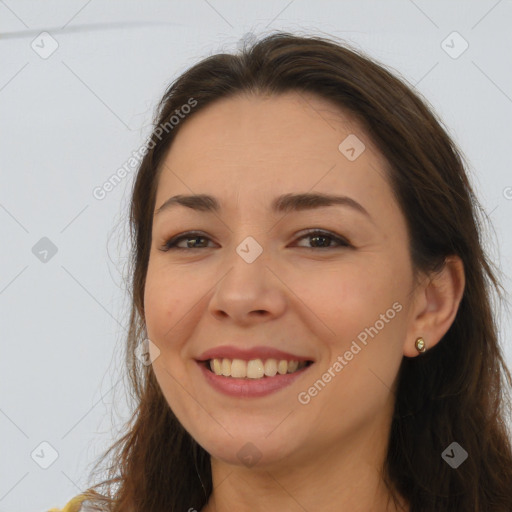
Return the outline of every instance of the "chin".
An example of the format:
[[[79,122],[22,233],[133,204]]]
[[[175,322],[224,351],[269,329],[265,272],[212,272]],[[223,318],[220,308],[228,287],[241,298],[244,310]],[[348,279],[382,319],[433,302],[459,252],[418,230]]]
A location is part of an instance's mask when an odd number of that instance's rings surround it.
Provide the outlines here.
[[[212,431],[194,436],[196,440],[212,457],[227,464],[254,469],[269,469],[283,464],[298,447],[285,444],[292,439],[293,444],[298,443],[296,436],[287,435],[286,437],[271,434],[270,436],[251,434],[249,428],[245,434],[240,433],[230,436],[224,431],[224,435],[218,436]]]

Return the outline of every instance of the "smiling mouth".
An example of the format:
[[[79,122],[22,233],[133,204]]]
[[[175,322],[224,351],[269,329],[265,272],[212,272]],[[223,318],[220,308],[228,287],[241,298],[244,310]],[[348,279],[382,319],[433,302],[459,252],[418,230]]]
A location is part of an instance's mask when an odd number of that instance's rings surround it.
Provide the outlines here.
[[[240,359],[216,358],[204,361],[200,361],[209,371],[219,376],[241,379],[255,379],[272,378],[276,376],[294,373],[299,371],[313,364],[313,361],[303,361],[268,359],[264,360],[260,359],[255,359],[247,361]]]

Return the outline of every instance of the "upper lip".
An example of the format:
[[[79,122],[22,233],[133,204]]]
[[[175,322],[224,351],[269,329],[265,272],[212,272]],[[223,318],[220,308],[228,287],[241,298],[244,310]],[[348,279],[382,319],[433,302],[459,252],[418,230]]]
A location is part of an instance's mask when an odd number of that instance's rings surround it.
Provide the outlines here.
[[[313,361],[313,358],[301,356],[285,352],[271,347],[261,346],[257,346],[249,348],[242,348],[230,345],[221,345],[205,351],[196,359],[201,362],[216,358],[220,359],[224,358],[231,359],[251,360],[256,359],[271,359],[292,361]]]

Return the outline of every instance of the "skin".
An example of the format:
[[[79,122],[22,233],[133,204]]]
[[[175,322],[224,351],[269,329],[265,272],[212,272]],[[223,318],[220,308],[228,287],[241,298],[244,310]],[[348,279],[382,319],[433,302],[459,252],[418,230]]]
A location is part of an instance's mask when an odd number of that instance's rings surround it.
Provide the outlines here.
[[[157,190],[155,210],[171,195],[201,193],[215,195],[223,206],[219,214],[199,212],[180,206],[155,215],[145,291],[145,314],[148,337],[160,351],[152,366],[167,402],[189,433],[211,454],[214,492],[203,511],[246,511],[398,511],[381,480],[395,396],[393,391],[402,358],[419,356],[413,344],[421,335],[429,348],[437,344],[453,322],[464,288],[464,272],[460,258],[449,258],[442,273],[424,277],[415,287],[405,219],[393,196],[384,171],[385,161],[357,123],[330,103],[313,95],[290,93],[278,96],[240,96],[216,102],[185,121],[165,159]],[[291,385],[265,398],[233,398],[219,393],[208,385],[194,360],[204,351],[225,343],[243,347],[267,345],[316,360],[312,368]],[[270,202],[277,195],[304,192],[338,193],[353,198],[369,212],[371,219],[348,207],[334,206],[284,214],[271,213]],[[397,301],[403,308],[358,352],[306,406],[298,402],[298,394],[308,390],[366,328],[375,324]],[[194,249],[161,251],[168,238],[192,230],[200,230],[207,239],[196,239]],[[337,148],[349,134],[356,134],[367,147],[355,161],[349,161]],[[236,247],[250,235],[264,248],[262,254],[250,265],[236,253]],[[338,246],[334,240],[303,237],[308,228],[318,228],[347,239],[353,247]],[[236,454],[250,441],[261,458],[250,468]]]

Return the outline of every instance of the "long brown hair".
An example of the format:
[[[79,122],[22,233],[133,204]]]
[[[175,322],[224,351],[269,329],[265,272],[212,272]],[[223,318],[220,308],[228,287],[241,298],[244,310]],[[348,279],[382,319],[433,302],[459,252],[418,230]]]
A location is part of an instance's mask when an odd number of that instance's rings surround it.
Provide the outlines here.
[[[134,182],[130,213],[130,222],[133,248],[130,272],[132,307],[126,347],[126,365],[136,407],[123,435],[103,455],[96,467],[110,456],[105,480],[89,488],[93,501],[113,512],[167,512],[194,509],[201,511],[212,491],[210,456],[182,427],[163,396],[150,365],[142,365],[133,352],[146,335],[144,323],[144,288],[150,250],[155,196],[162,160],[180,127],[199,111],[219,99],[245,93],[278,95],[285,92],[309,92],[329,100],[359,121],[387,161],[389,180],[408,227],[411,259],[416,275],[441,269],[448,255],[458,255],[464,264],[466,285],[456,318],[441,342],[420,357],[404,358],[399,371],[395,406],[383,476],[393,498],[399,493],[411,505],[410,512],[475,511],[510,512],[512,508],[512,452],[508,425],[512,379],[499,345],[492,301],[494,291],[501,301],[506,294],[497,276],[499,272],[484,252],[481,234],[484,220],[489,220],[476,198],[466,175],[464,158],[443,127],[440,119],[414,89],[358,50],[329,38],[275,33],[241,49],[237,54],[219,54],[206,58],[185,72],[169,86],[159,105],[151,138]],[[440,455],[455,441],[469,454],[467,460],[455,470]],[[194,108],[183,109],[194,102]]]

